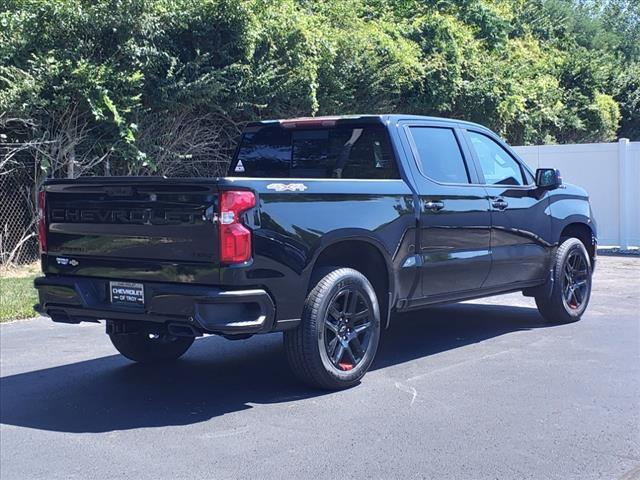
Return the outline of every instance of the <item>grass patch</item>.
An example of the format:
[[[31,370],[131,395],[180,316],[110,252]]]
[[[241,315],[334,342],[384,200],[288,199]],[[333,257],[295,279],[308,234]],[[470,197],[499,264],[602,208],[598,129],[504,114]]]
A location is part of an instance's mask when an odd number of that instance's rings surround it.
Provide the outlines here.
[[[35,277],[39,275],[39,266],[36,264],[9,270],[5,269],[0,271],[0,322],[3,322],[16,319],[29,318],[38,315],[33,310],[33,306],[37,301],[37,292],[33,286],[33,281]]]

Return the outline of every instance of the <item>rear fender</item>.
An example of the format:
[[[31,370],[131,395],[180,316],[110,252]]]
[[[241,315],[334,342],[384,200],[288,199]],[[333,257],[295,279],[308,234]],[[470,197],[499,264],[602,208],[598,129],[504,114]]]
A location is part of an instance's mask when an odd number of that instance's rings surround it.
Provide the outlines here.
[[[361,229],[351,229],[347,228],[329,232],[322,236],[320,241],[310,256],[311,260],[303,272],[303,280],[307,286],[310,284],[315,266],[320,256],[333,246],[346,241],[355,241],[364,242],[372,246],[379,252],[385,263],[388,289],[387,308],[383,315],[382,322],[388,328],[391,308],[395,301],[395,278],[391,254],[386,250],[384,245],[372,232]]]

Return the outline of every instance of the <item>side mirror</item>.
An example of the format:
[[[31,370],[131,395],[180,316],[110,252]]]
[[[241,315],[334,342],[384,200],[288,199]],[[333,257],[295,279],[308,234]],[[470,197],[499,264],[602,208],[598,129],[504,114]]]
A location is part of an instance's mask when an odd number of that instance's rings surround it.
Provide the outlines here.
[[[540,168],[536,170],[535,182],[539,188],[550,189],[554,189],[560,187],[562,184],[562,177],[558,169],[548,168]]]

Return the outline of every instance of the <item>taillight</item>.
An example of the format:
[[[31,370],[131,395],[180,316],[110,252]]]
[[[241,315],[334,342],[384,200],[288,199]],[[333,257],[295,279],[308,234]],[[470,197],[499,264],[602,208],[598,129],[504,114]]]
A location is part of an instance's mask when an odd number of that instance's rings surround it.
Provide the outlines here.
[[[41,253],[47,253],[47,229],[46,206],[46,192],[42,189],[38,194],[38,235],[40,250]]]
[[[255,206],[256,202],[255,196],[252,192],[246,191],[225,191],[220,194],[219,234],[220,246],[220,261],[227,264],[247,262],[251,257],[251,231],[241,223],[240,217],[243,212]]]

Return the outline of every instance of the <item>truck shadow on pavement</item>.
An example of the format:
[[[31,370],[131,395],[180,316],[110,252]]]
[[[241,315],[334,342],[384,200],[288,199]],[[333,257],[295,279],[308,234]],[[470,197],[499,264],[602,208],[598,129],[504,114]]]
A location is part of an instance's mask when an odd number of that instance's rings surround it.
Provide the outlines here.
[[[114,355],[0,378],[0,423],[36,429],[66,432],[103,432],[150,427],[195,424],[224,414],[252,408],[252,404],[268,404],[288,402],[335,393],[309,389],[295,380],[288,369],[279,333],[233,342],[213,336],[197,340],[191,350],[176,363],[159,367],[133,364],[119,355]],[[384,334],[373,370],[395,365],[516,331],[547,327],[534,308],[470,304],[460,304],[400,315],[395,318],[391,329]]]

